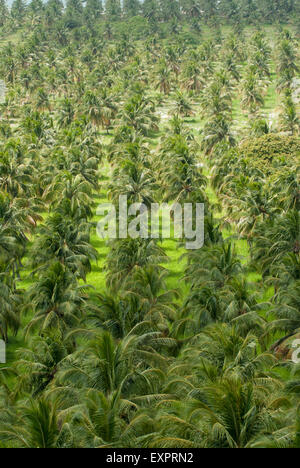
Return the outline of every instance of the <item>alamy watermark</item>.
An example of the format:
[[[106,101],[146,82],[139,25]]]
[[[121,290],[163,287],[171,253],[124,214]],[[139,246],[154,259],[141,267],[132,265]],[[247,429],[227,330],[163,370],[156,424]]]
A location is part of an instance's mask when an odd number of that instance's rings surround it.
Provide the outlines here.
[[[126,195],[120,195],[118,206],[111,203],[105,203],[98,206],[97,211],[97,216],[104,216],[97,224],[97,233],[100,238],[117,239],[136,238],[147,239],[184,239],[186,249],[191,250],[200,249],[204,244],[204,203],[186,203],[182,205],[178,203],[171,205],[165,203],[161,204],[153,203],[149,206],[143,203],[138,203],[128,204],[128,200]]]
[[[5,364],[6,362],[6,345],[4,341],[2,340],[0,340],[0,364]]]

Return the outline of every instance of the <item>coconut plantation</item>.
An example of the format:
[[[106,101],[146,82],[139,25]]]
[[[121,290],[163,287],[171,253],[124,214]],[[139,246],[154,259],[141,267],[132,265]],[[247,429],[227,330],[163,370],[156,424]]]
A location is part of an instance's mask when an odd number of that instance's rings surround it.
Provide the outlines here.
[[[189,450],[211,448],[300,448],[300,0],[65,0],[0,1],[0,448],[110,448],[111,461],[142,460],[136,449]],[[154,227],[154,209],[164,207],[169,213],[169,235],[164,235],[160,210]],[[104,209],[111,206],[115,225],[100,232],[105,220],[112,221]],[[118,454],[118,449],[132,449],[127,459]],[[201,242],[193,243],[190,232],[201,235]],[[177,229],[179,219],[185,227]],[[121,215],[124,207],[127,221]]]

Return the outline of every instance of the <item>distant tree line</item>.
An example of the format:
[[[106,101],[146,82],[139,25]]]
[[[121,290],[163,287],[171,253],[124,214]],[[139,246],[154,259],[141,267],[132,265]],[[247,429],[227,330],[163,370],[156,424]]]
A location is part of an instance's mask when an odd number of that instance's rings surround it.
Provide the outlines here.
[[[112,21],[126,20],[130,17],[141,16],[147,18],[149,22],[186,21],[196,22],[200,20],[228,22],[232,24],[247,23],[264,23],[285,22],[293,18],[297,21],[300,11],[300,0],[143,0],[85,0],[67,0],[65,6],[61,0],[49,0],[45,3],[41,0],[33,0],[29,2],[22,0],[14,0],[10,9],[5,0],[0,0],[0,27],[4,26],[6,22],[21,22],[28,17],[38,18],[44,17],[50,25],[58,18],[62,18],[65,26],[71,29],[85,22],[90,22],[100,19]]]

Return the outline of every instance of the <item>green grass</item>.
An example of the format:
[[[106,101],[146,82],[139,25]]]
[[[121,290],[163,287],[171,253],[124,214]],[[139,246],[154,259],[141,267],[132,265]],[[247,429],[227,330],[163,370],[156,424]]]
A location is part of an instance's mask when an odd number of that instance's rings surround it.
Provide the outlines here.
[[[169,270],[169,275],[167,281],[167,286],[171,289],[176,290],[180,292],[182,297],[188,292],[189,286],[183,279],[184,272],[186,264],[186,259],[181,257],[186,251],[183,247],[179,247],[179,242],[172,239],[162,241],[162,247],[170,259],[169,263],[163,265]]]

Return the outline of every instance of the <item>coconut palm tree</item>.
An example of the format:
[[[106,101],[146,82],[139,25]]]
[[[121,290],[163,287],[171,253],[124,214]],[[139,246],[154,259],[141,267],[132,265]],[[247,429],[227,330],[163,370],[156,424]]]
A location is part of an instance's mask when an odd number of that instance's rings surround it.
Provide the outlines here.
[[[171,89],[170,71],[167,66],[166,62],[162,61],[159,65],[158,72],[157,71],[158,76],[157,87],[159,88],[160,92],[165,94],[167,95],[170,93]]]
[[[155,107],[153,103],[148,99],[139,94],[133,96],[125,103],[120,115],[121,122],[133,127],[135,130],[143,135],[147,135],[151,131],[157,131],[159,119],[155,113]]]
[[[161,271],[163,268],[161,264],[166,262],[168,259],[163,249],[159,247],[155,241],[151,239],[126,239],[122,240],[117,240],[112,243],[111,248],[106,260],[107,270],[108,268],[107,283],[110,288],[116,289],[125,288],[128,280],[130,280],[136,271],[147,266],[153,266],[157,271]]]
[[[269,378],[267,368],[276,363],[276,359],[271,353],[257,353],[260,345],[258,338],[251,332],[241,335],[239,327],[235,324],[216,323],[205,328],[196,338],[192,343],[184,348],[182,355],[185,362],[188,362],[193,356],[193,361],[198,363],[200,358],[199,369],[199,374],[200,381],[208,383],[216,382],[220,378],[234,375],[239,377],[246,382],[251,382],[256,378]]]
[[[176,92],[174,110],[179,116],[186,117],[194,115],[194,114],[191,103],[186,95],[179,91]]]
[[[230,114],[231,110],[231,93],[229,88],[228,90],[228,82],[226,78],[225,86],[221,77],[217,77],[206,89],[201,101],[202,106],[205,113],[208,117],[218,116]]]
[[[132,413],[135,413],[137,408],[134,404],[120,397],[120,391],[116,391],[107,396],[101,392],[91,389],[87,394],[82,405],[74,410],[74,415],[71,421],[77,447],[87,448],[88,447],[92,448],[131,447],[137,445],[135,430],[138,426],[135,427],[134,420],[129,423],[126,423]]]
[[[120,341],[116,342],[108,331],[97,333],[86,348],[68,356],[62,363],[56,378],[57,389],[55,393],[61,397],[64,393],[68,396],[68,390],[73,388],[75,393],[85,389],[94,389],[108,397],[116,391],[123,398],[132,397],[132,402],[141,395],[141,402],[151,389],[151,381],[145,379],[148,373],[152,363],[166,370],[167,359],[156,352],[153,346],[156,340],[160,336],[160,332],[146,332],[137,336],[134,329]],[[132,392],[134,386],[136,390]]]
[[[121,339],[128,335],[131,330],[136,326],[146,326],[144,319],[143,307],[137,296],[132,294],[127,294],[127,290],[119,292],[121,294],[117,296],[114,294],[97,295],[97,309],[90,312],[86,320],[95,328],[101,328],[109,332],[117,339]]]
[[[280,126],[281,130],[290,132],[292,135],[299,133],[300,129],[300,120],[297,114],[296,107],[291,94],[290,90],[287,90],[286,93],[285,98],[282,105],[282,111],[280,117]]]
[[[91,260],[97,260],[98,254],[89,242],[91,226],[83,220],[79,222],[74,219],[66,217],[66,213],[56,213],[47,219],[46,223],[38,228],[38,234],[31,248],[31,265],[34,270],[47,270],[50,264],[54,261],[58,261],[77,277],[84,279],[89,271],[91,271]]]
[[[168,290],[165,283],[165,279],[168,275],[168,271],[157,271],[157,267],[149,266],[143,269],[139,269],[133,277],[131,284],[129,281],[127,288],[129,289],[124,293],[127,295],[132,295],[138,299],[141,305],[141,309],[142,319],[152,324],[156,324],[161,327],[163,324],[168,325],[168,320],[175,320],[176,315],[175,314],[176,306],[174,302],[174,299],[179,297],[179,293],[175,290]]]
[[[29,341],[28,348],[22,348],[18,350],[15,365],[18,377],[18,390],[21,392],[28,392],[34,398],[42,394],[45,389],[49,386],[55,377],[60,363],[68,354],[73,348],[71,343],[63,342],[56,334],[55,330],[53,333],[44,334],[44,336],[33,336]]]
[[[216,117],[212,117],[205,125],[202,134],[202,147],[206,154],[210,154],[219,143],[225,143],[231,146],[235,146],[235,139],[231,130],[230,125],[230,121],[227,116],[219,113]]]
[[[219,382],[208,384],[203,387],[200,393],[197,388],[192,392],[195,396],[186,415],[183,414],[184,402],[178,405],[176,413],[161,415],[161,434],[154,438],[154,445],[160,447],[176,447],[187,448],[191,447],[220,448],[245,448],[253,446],[261,436],[271,435],[278,426],[277,419],[281,413],[280,405],[277,410],[271,406],[275,399],[270,398],[272,390],[267,390],[265,395],[258,393],[253,383],[245,383],[235,376],[225,378]],[[284,409],[284,400],[281,405]]]
[[[275,320],[271,322],[268,328],[269,331],[275,330],[279,330],[283,331],[290,336],[296,333],[296,331],[300,328],[299,319],[299,300],[300,284],[299,279],[289,285],[284,289],[279,291],[279,292],[276,296],[276,302],[275,307],[271,310],[273,310],[276,316]]]
[[[71,124],[75,116],[75,113],[74,106],[71,100],[67,98],[66,98],[62,100],[61,105],[59,110],[59,114],[57,120],[59,126],[62,127],[66,127]]]
[[[18,292],[15,288],[13,282],[10,276],[5,273],[1,272],[0,275],[0,285],[1,297],[0,302],[1,306],[0,317],[0,335],[2,339],[7,343],[9,339],[9,331],[16,335],[19,329],[20,325],[20,309],[22,302],[22,297],[19,290]]]
[[[298,70],[296,63],[296,55],[294,47],[292,41],[288,38],[284,38],[279,42],[277,50],[278,58],[278,64],[277,69],[279,74],[284,73],[282,72],[288,71],[294,75]]]
[[[70,173],[66,171],[61,173],[53,178],[52,182],[46,189],[43,195],[44,200],[47,202],[51,201],[51,210],[57,211],[61,211],[72,217],[77,217],[86,220],[92,216],[91,206],[92,204],[92,186],[87,179],[82,177],[81,174],[76,174],[75,177]],[[65,205],[67,209],[64,209]]]
[[[184,68],[182,73],[183,77],[183,86],[186,90],[190,91],[194,91],[197,95],[200,91],[204,86],[204,81],[201,76],[201,70],[199,64],[199,63],[194,60],[189,60],[191,61],[187,62]]]
[[[114,202],[118,202],[120,195],[126,195],[129,203],[143,203],[149,206],[154,202],[154,192],[157,187],[151,170],[147,168],[142,164],[129,160],[123,161],[120,169],[116,169],[113,176],[114,182],[109,185],[109,196]]]
[[[299,232],[299,213],[291,209],[288,213],[281,214],[262,224],[257,229],[256,243],[253,249],[253,260],[260,265],[264,275],[268,275],[270,268],[281,264],[286,254],[291,253],[298,255],[300,251]]]
[[[188,261],[188,265],[186,269],[185,276],[186,280],[190,281],[193,288],[201,286],[211,286],[217,289],[222,287],[231,279],[243,269],[241,263],[236,253],[235,246],[229,241],[223,243],[210,246],[204,246],[201,250],[187,253]]]
[[[124,2],[124,15],[119,1],[108,1],[104,19],[100,0],[68,0],[65,10],[60,0],[49,0],[46,6],[37,0],[26,6],[19,0],[15,1],[11,15],[0,0],[0,27],[5,39],[0,48],[0,115],[0,338],[6,340],[8,363],[0,366],[0,447],[69,448],[190,448],[299,447],[299,364],[294,363],[294,343],[299,337],[300,226],[299,155],[297,100],[298,43],[292,31],[298,11],[292,1],[261,2],[259,9],[254,1],[146,0],[140,6],[136,0]],[[96,203],[108,195],[114,203],[127,194],[128,203],[205,203],[204,245],[201,249],[184,251],[183,238],[177,242],[139,238],[115,239],[104,245],[93,233]],[[292,24],[290,30],[261,25],[278,19]],[[278,121],[272,93],[274,85],[280,95]],[[250,117],[242,123],[238,96]],[[256,32],[243,31],[244,22],[256,24]],[[143,17],[131,17],[140,7]],[[89,279],[96,289],[85,284]]]
[[[258,80],[255,74],[250,72],[245,78],[242,82],[242,90],[243,94],[242,105],[244,109],[249,109],[250,113],[255,113],[258,109],[264,105],[264,99],[261,90],[261,86],[259,86]]]
[[[65,268],[62,264],[57,262],[49,266],[32,285],[28,291],[26,308],[34,311],[34,316],[31,320],[26,328],[26,333],[29,334],[32,329],[39,329],[40,334],[48,330],[57,330],[61,337],[64,337],[66,332],[79,324],[84,313],[88,308],[86,291],[87,287],[78,285],[73,274]]]

